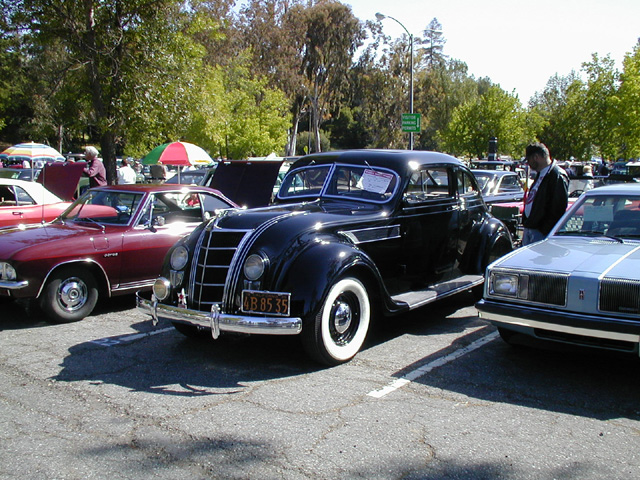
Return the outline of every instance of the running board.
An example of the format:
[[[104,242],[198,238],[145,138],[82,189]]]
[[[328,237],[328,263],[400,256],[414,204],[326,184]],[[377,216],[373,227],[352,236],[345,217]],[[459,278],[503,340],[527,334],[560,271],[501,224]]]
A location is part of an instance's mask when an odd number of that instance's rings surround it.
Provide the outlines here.
[[[484,280],[483,276],[479,275],[466,275],[450,281],[439,284],[437,286],[421,290],[412,291],[396,295],[391,297],[394,302],[407,304],[410,310],[420,307],[432,302],[461,292],[482,284]]]

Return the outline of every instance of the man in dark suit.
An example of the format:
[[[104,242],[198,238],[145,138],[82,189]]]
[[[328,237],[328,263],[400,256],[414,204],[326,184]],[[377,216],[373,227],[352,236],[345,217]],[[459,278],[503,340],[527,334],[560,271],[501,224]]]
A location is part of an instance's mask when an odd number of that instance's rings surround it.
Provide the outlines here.
[[[525,199],[525,206],[523,223],[524,229],[522,244],[526,245],[541,240],[546,237],[567,209],[569,180],[566,172],[553,161],[546,146],[541,143],[532,143],[526,147],[525,157],[530,168],[537,172],[536,179]]]

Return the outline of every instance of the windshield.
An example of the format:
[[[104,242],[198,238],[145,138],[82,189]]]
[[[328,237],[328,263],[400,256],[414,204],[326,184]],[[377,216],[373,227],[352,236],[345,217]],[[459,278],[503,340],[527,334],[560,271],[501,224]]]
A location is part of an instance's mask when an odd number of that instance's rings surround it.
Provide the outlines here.
[[[349,165],[342,165],[338,164],[306,167],[288,173],[282,183],[278,196],[283,199],[305,197],[312,197],[317,198],[321,196],[345,198],[361,200],[372,202],[385,202],[392,197],[398,183],[398,175],[393,171],[377,167]]]
[[[555,234],[557,235],[608,236],[620,238],[640,238],[640,196],[607,195],[585,196],[582,202],[575,205],[570,214],[561,224]]]
[[[62,221],[81,221],[94,222],[103,224],[127,225],[131,219],[131,216],[136,210],[143,197],[143,193],[121,192],[110,190],[90,190],[72,204],[61,216]]]
[[[495,185],[494,176],[489,174],[479,173],[473,172],[478,184],[480,190],[483,195],[486,195],[490,193]]]

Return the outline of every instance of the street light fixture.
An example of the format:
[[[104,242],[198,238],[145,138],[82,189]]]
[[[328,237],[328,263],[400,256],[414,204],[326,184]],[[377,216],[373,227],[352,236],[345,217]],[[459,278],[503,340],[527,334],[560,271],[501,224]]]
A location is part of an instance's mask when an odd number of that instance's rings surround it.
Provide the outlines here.
[[[377,20],[381,21],[386,18],[393,20],[397,23],[404,29],[407,34],[409,38],[410,46],[410,81],[409,104],[410,114],[414,114],[414,109],[413,105],[414,101],[414,92],[413,94],[414,86],[413,74],[414,68],[414,58],[413,51],[414,37],[408,30],[400,21],[393,17],[385,15],[381,13],[376,13],[375,15]],[[409,132],[409,150],[413,150],[413,132]]]

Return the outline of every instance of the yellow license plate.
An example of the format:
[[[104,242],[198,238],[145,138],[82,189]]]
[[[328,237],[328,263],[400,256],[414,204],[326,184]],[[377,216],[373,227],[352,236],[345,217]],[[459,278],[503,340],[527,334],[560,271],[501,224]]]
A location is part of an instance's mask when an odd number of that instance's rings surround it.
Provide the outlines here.
[[[290,302],[290,293],[267,292],[244,290],[242,293],[242,311],[245,313],[256,313],[280,316],[289,316]]]

